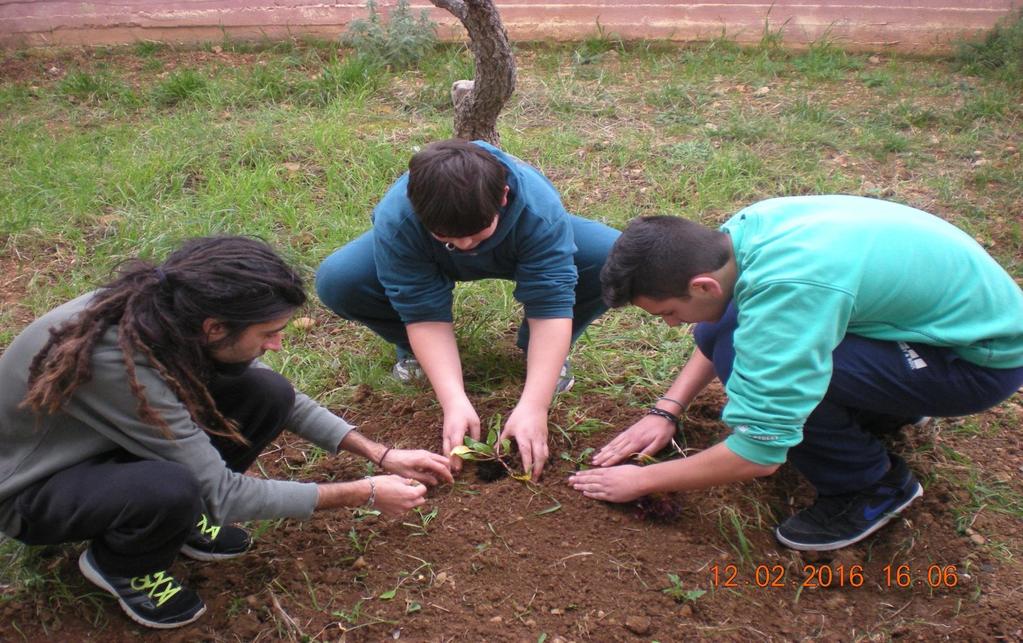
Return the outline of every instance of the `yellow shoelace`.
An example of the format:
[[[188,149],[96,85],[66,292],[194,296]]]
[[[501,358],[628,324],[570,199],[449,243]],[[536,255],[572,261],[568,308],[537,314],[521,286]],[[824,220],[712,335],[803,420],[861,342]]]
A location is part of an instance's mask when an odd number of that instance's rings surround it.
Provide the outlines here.
[[[220,526],[209,524],[208,517],[206,514],[202,514],[198,523],[197,526],[201,533],[208,536],[211,540],[215,540],[217,537],[221,528]]]
[[[175,580],[172,576],[167,575],[163,570],[149,575],[138,577],[133,577],[130,582],[132,589],[142,592],[146,592],[149,596],[157,601],[157,606],[161,606],[168,600],[178,593],[182,588]],[[162,585],[166,585],[165,589],[160,589]]]

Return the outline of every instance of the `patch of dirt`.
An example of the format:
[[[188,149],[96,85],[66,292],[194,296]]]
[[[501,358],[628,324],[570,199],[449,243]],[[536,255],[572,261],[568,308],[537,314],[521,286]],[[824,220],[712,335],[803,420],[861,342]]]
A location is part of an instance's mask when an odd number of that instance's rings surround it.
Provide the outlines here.
[[[455,486],[432,491],[426,508],[398,519],[354,519],[346,512],[321,512],[307,522],[284,521],[261,532],[251,554],[216,564],[180,560],[173,571],[204,595],[210,610],[198,623],[183,630],[149,635],[171,641],[312,639],[316,640],[513,641],[605,641],[831,637],[1018,639],[1021,635],[1018,606],[1023,574],[1011,557],[1020,552],[1018,519],[984,506],[965,518],[971,526],[965,536],[956,532],[958,514],[970,501],[969,489],[932,469],[956,467],[940,459],[946,445],[992,467],[977,473],[1019,496],[1023,450],[1017,440],[987,434],[985,426],[1022,417],[1019,400],[975,419],[982,437],[963,438],[951,420],[911,433],[896,445],[925,481],[925,496],[867,542],[830,554],[806,555],[779,547],[771,533],[776,521],[811,499],[809,488],[789,469],[763,481],[676,496],[679,514],[670,520],[649,520],[635,504],[612,505],[586,500],[564,482],[575,464],[558,456],[602,445],[614,432],[572,438],[553,437],[552,461],[540,486],[531,486],[507,477],[491,483],[480,482],[469,464]],[[439,448],[440,409],[426,392],[400,398],[362,387],[346,415],[381,442]],[[30,603],[0,607],[0,620],[17,625],[29,640],[90,638],[95,611],[85,604],[53,601],[37,612]],[[260,460],[267,475],[325,480],[357,478],[365,473],[364,463],[348,457],[312,459],[298,439],[285,435]],[[691,410],[686,432],[689,449],[704,449],[719,440],[726,428],[717,420],[724,397],[719,389],[708,391]],[[572,410],[619,428],[628,425],[638,413],[608,398],[584,394],[573,400]],[[108,641],[132,641],[142,632],[104,598],[99,609],[107,622],[101,636]],[[51,566],[75,595],[91,591],[75,567],[77,548],[65,547]],[[476,399],[481,418],[510,407],[514,397]],[[679,577],[681,592],[704,590],[678,602],[661,590],[671,587],[669,573]],[[552,420],[567,427],[574,421],[562,403],[553,411]]]

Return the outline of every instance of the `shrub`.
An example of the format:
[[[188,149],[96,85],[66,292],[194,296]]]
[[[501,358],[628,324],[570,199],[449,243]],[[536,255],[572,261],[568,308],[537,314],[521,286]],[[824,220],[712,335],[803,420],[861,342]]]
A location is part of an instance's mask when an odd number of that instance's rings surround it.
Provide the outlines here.
[[[1010,15],[998,22],[981,42],[962,42],[957,45],[956,60],[965,72],[980,75],[992,75],[1007,80],[1023,81],[1023,8],[1014,15]]]
[[[381,15],[374,0],[368,0],[367,7],[369,14],[368,18],[353,21],[341,40],[343,45],[354,48],[359,54],[382,65],[388,65],[396,69],[410,68],[433,49],[437,43],[436,26],[423,9],[417,18],[411,10],[407,0],[399,0],[396,6],[387,16],[386,21]]]

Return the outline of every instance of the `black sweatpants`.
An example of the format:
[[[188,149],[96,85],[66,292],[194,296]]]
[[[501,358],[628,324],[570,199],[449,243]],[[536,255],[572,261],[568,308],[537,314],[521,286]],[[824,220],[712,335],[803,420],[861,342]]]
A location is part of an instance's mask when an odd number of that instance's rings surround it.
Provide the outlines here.
[[[203,506],[198,480],[186,466],[174,462],[141,459],[123,450],[115,450],[79,463],[29,487],[18,495],[15,504],[24,524],[16,539],[31,545],[48,545],[76,541],[90,541],[97,562],[103,571],[117,576],[138,576],[168,568],[196,522]],[[270,442],[279,435],[294,404],[294,389],[284,377],[268,369],[250,367],[235,375],[219,374],[208,388],[220,412],[238,423],[241,432],[250,443],[245,445],[214,436],[210,438],[231,470],[241,472],[247,469]]]

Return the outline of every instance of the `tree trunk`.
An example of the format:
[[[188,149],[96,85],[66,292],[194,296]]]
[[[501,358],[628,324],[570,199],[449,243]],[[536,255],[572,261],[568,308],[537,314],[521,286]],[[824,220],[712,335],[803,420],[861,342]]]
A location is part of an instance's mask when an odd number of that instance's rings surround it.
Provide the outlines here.
[[[461,80],[453,84],[452,93],[455,112],[454,123],[454,133],[456,137],[468,140],[480,139],[495,145],[500,145],[500,137],[497,131],[496,122],[500,112],[515,89],[516,71],[514,59],[508,38],[499,14],[492,0],[430,0],[434,5],[450,12],[460,20],[467,30],[475,60],[475,76],[473,81]]]

